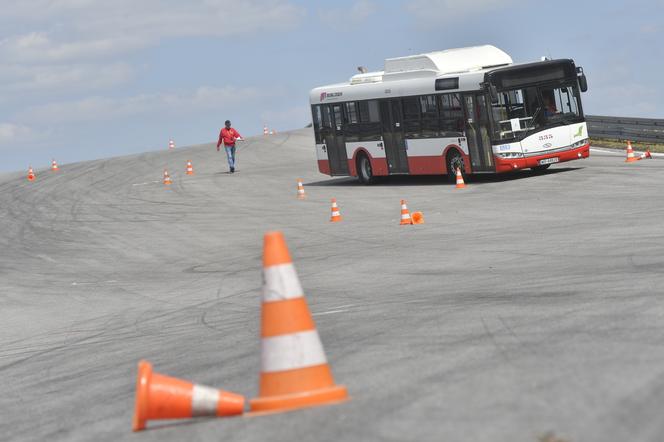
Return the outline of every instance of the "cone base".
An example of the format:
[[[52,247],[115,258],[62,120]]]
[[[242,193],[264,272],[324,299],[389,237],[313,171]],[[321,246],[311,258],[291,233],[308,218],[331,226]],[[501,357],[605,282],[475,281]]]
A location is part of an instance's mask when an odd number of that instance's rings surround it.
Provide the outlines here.
[[[330,222],[338,222],[342,221],[341,217],[337,217],[339,218],[334,218],[330,219]]]
[[[625,160],[626,163],[635,162],[640,160],[642,158],[635,157],[633,158],[629,158]]]
[[[457,184],[456,187],[458,189],[464,189],[466,186],[462,184],[461,185]]]
[[[400,225],[409,225],[413,224],[412,221],[402,221],[401,220]]]
[[[255,398],[250,401],[250,409],[252,413],[257,412],[278,412],[330,404],[342,402],[348,399],[348,393],[345,386],[335,386],[337,385],[328,388],[299,393]]]

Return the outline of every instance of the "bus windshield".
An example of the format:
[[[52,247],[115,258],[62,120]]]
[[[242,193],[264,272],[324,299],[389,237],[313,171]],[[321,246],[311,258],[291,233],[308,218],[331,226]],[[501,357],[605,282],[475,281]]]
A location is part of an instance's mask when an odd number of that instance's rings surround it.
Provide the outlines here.
[[[498,141],[519,140],[523,138],[533,131],[547,127],[570,123],[578,121],[581,116],[579,106],[579,93],[576,85],[568,85],[566,86],[546,86],[518,88],[499,92],[497,102],[492,104],[493,133],[494,139]]]

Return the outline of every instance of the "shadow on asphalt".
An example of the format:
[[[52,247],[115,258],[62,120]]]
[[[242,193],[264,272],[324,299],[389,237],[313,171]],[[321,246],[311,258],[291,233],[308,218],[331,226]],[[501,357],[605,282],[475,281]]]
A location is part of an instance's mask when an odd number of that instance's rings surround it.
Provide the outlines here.
[[[552,175],[582,169],[585,167],[565,167],[541,171],[523,170],[509,173],[493,174],[479,174],[468,177],[464,180],[468,184],[485,184],[499,182],[536,178],[541,176]],[[439,175],[413,176],[403,175],[401,176],[377,177],[375,184],[372,186],[420,186],[443,185],[455,185],[448,180],[447,175]],[[341,187],[364,186],[355,177],[343,177],[319,181],[304,183],[306,186],[333,187]]]

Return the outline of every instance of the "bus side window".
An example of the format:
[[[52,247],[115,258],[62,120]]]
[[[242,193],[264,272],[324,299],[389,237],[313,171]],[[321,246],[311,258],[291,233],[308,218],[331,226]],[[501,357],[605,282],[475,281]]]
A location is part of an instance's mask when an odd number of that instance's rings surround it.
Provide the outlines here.
[[[344,131],[345,141],[350,142],[360,141],[360,129],[358,115],[358,107],[356,102],[353,101],[344,103],[345,122],[344,127]]]
[[[437,97],[434,95],[419,96],[422,119],[421,123],[422,127],[422,138],[434,138],[439,136],[439,128],[440,120],[437,101]]]
[[[321,131],[322,123],[322,114],[320,105],[312,106],[313,126],[315,136],[315,140],[318,145],[322,143]]]
[[[378,100],[366,100],[358,102],[358,109],[360,125],[359,141],[367,141],[380,140],[382,135],[381,130],[380,121],[379,104]]]
[[[402,101],[403,111],[404,133],[407,138],[421,138],[421,131],[420,108],[419,97],[415,96],[410,96],[408,97],[403,97]]]
[[[463,136],[464,124],[465,124],[459,93],[452,93],[440,95],[440,122],[441,136],[446,137],[459,137]]]

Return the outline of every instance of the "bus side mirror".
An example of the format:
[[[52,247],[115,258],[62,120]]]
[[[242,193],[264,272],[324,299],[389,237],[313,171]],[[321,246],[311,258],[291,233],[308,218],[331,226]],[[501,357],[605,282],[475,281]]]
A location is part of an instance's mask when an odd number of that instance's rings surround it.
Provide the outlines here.
[[[578,77],[579,85],[581,92],[587,92],[588,88],[587,81],[584,71],[582,67],[577,67],[576,70]]]
[[[588,88],[587,79],[584,73],[583,75],[579,76],[579,85],[581,92],[587,92]]]
[[[495,85],[489,85],[488,89],[492,105],[493,104],[497,104],[499,101],[498,97],[498,93],[497,89]]]

